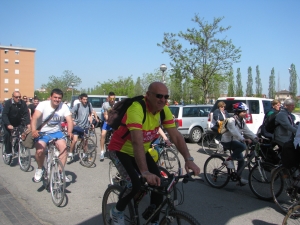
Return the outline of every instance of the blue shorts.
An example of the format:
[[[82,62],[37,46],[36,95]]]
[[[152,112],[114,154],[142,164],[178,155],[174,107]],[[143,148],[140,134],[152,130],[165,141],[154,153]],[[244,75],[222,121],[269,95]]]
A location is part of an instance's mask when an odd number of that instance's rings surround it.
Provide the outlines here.
[[[81,139],[84,135],[84,133],[88,134],[88,128],[84,129],[78,126],[74,126],[72,133],[75,135],[78,135]]]
[[[106,121],[104,121],[102,128],[102,130],[112,130],[112,128],[108,125]]]
[[[58,131],[54,133],[48,133],[44,135],[34,139],[34,142],[42,141],[46,143],[47,144],[53,139],[57,138],[58,139],[64,139],[65,137],[63,132],[59,131]]]

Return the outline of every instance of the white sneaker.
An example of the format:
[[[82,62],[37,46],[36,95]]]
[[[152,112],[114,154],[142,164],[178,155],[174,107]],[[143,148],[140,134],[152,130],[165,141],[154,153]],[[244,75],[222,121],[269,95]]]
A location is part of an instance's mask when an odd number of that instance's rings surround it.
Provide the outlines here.
[[[113,222],[113,225],[125,225],[124,218],[124,212],[122,211],[117,211],[119,212],[114,211],[116,210],[114,206],[110,211],[110,216]]]
[[[71,181],[65,174],[65,182],[67,183],[71,182]],[[62,180],[63,180],[63,176],[64,175],[60,174]]]
[[[42,180],[43,172],[44,172],[43,169],[36,169],[36,171],[34,177],[34,182],[36,182],[36,183],[41,181]]]
[[[100,161],[103,161],[104,159],[104,151],[102,149],[100,156]]]
[[[73,153],[69,153],[67,159],[67,161],[68,163],[72,161],[73,159]]]
[[[217,144],[221,143],[216,139],[214,139],[215,143]]]
[[[230,169],[234,169],[235,168],[234,164],[232,160],[227,160],[229,161],[224,161],[224,166],[225,164],[227,168]]]

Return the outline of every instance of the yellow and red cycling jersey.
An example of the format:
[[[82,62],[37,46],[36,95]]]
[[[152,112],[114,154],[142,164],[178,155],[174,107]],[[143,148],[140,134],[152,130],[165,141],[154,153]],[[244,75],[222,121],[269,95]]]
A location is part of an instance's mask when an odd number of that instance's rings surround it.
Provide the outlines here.
[[[131,140],[131,136],[129,131],[134,130],[142,130],[143,134],[143,142],[145,153],[148,151],[151,142],[157,137],[157,133],[160,125],[161,124],[160,119],[160,112],[157,112],[155,115],[150,112],[146,100],[146,118],[144,124],[142,123],[144,116],[142,105],[138,102],[134,102],[127,110],[123,118],[121,123],[127,126],[120,126],[114,133],[108,147],[109,150],[120,151],[129,154],[130,156],[134,156],[132,143]],[[172,114],[168,106],[164,106],[165,119],[161,122],[164,128],[169,128],[176,127],[173,118]]]

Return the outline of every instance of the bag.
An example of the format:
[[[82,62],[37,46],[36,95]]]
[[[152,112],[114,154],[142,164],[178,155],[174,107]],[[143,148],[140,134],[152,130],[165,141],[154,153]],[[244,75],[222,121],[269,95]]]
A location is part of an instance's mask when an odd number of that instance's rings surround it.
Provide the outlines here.
[[[226,120],[221,121],[217,121],[218,125],[218,132],[219,134],[223,134],[227,131],[229,130],[227,128],[228,118],[224,119]]]
[[[122,124],[121,121],[125,114],[127,110],[132,104],[132,103],[136,101],[140,103],[143,109],[144,117],[142,123],[144,123],[146,118],[146,105],[144,100],[144,96],[140,95],[141,96],[136,96],[132,98],[127,98],[120,101],[115,104],[112,109],[108,111],[108,117],[107,124],[112,128],[115,130],[119,128],[118,127],[122,125],[125,126],[125,124]],[[164,110],[161,110],[160,113],[161,120],[162,122],[165,118],[165,115]]]
[[[264,127],[267,132],[272,134],[274,133],[275,129],[279,124],[276,125],[275,123],[276,117],[278,113],[279,112],[274,112],[274,113],[270,115],[270,116],[265,119],[264,123]]]
[[[21,134],[22,142],[23,146],[27,148],[32,149],[34,146],[34,141],[33,139],[31,130],[28,129],[26,130]]]
[[[283,166],[289,169],[289,168],[296,167],[299,165],[300,161],[300,151],[297,147],[297,149],[295,149],[293,141],[293,139],[289,141],[284,143],[283,146],[282,152],[281,154],[281,158]]]

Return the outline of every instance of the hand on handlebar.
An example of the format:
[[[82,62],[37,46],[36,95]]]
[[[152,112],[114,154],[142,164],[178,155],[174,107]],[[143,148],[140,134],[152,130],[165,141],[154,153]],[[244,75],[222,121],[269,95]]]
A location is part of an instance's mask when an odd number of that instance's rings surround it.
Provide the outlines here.
[[[160,186],[160,182],[161,182],[160,178],[154,174],[153,174],[148,171],[147,171],[143,173],[142,172],[142,176],[146,179],[148,184],[151,185],[156,186]]]
[[[193,174],[196,175],[200,174],[200,168],[192,161],[186,161],[185,165],[185,169],[188,174],[190,169],[191,170],[195,173]]]

